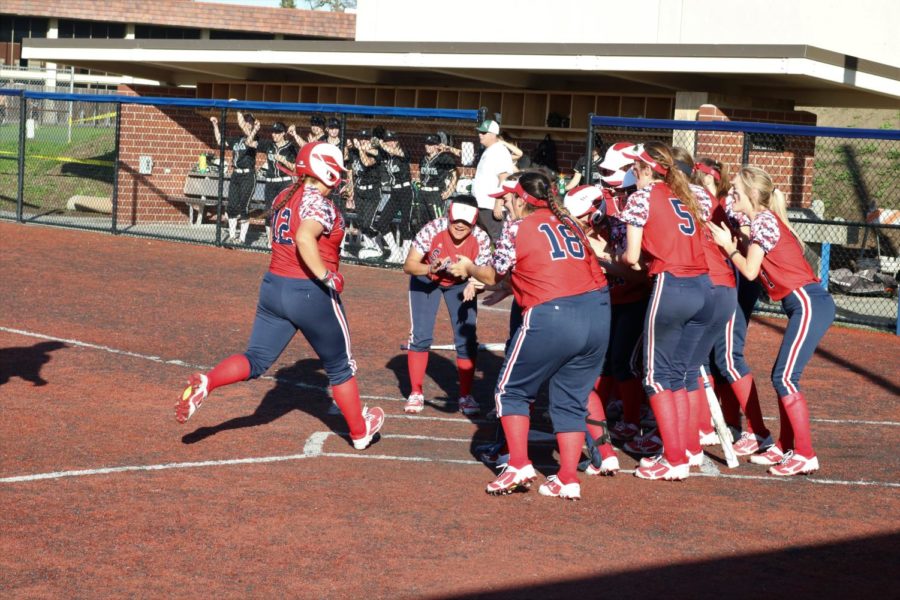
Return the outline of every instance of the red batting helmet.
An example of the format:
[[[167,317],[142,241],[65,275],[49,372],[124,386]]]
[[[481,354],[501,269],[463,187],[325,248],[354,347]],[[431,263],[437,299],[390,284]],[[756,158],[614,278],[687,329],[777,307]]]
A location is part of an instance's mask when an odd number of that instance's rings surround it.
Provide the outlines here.
[[[345,171],[342,153],[338,147],[325,142],[312,142],[303,146],[298,154],[295,170],[296,174],[301,177],[308,175],[320,181],[328,187],[331,188],[337,185],[341,178],[341,173]]]

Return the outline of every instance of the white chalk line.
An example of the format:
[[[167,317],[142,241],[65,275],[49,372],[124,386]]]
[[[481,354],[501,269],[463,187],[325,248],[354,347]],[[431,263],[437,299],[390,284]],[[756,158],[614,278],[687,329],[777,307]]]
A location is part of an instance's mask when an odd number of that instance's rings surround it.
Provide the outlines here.
[[[23,483],[56,479],[124,473],[251,464],[261,464],[290,461],[320,457],[417,462],[484,466],[482,462],[472,459],[457,459],[417,456],[403,456],[384,454],[363,454],[343,452],[325,452],[324,445],[330,436],[341,437],[341,432],[313,432],[306,440],[302,454],[170,463],[147,465],[134,465],[41,473],[0,478],[0,484]],[[747,475],[720,472],[714,463],[706,456],[700,473],[692,473],[690,477],[706,477],[773,482],[778,481],[787,482],[798,478],[781,478],[769,476]],[[900,488],[900,483],[859,480],[853,481],[806,477],[801,479],[815,484],[892,488]],[[395,434],[384,434],[383,439],[411,439],[468,444],[474,441],[468,438],[443,438],[417,435]],[[554,470],[558,465],[535,464],[536,468],[543,470]],[[634,469],[621,469],[619,474],[634,474]]]
[[[722,473],[718,468],[709,458],[705,456],[704,465],[699,473],[693,471],[689,477],[704,477],[773,482],[807,481],[811,483],[826,485],[859,486],[870,487],[900,488],[900,483],[862,480],[841,480],[817,478],[809,476],[801,477],[780,477],[768,475],[743,475],[731,473]],[[340,452],[327,452],[323,450],[324,444],[328,437],[336,434],[332,432],[318,432],[312,435],[316,437],[316,448],[309,448],[316,456],[340,458],[349,458],[379,460],[395,460],[405,462],[426,462],[460,464],[483,465],[481,461],[470,459],[451,459],[416,456],[412,457],[381,454],[356,454]],[[539,469],[556,469],[559,465],[534,465]],[[634,469],[620,469],[619,474],[634,474]],[[468,443],[472,441],[467,439],[462,441]],[[386,436],[384,438],[405,436]]]
[[[62,471],[0,478],[0,483],[14,483],[44,480],[128,472],[153,471],[193,468],[216,466],[246,464],[257,464],[298,460],[312,457],[304,453],[291,455],[200,461],[156,464],[152,465],[135,465],[78,470]]]

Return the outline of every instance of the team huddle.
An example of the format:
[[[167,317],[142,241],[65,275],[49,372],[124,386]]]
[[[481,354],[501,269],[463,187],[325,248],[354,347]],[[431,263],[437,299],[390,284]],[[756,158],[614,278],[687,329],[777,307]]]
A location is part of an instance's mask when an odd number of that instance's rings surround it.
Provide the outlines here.
[[[509,340],[494,390],[493,412],[499,421],[497,442],[479,456],[500,471],[485,489],[492,496],[527,490],[538,477],[528,455],[528,439],[535,399],[545,382],[549,391],[549,416],[558,446],[559,470],[538,487],[540,495],[580,499],[579,469],[590,475],[612,475],[621,469],[613,442],[641,458],[634,475],[647,480],[684,480],[703,460],[702,446],[721,442],[777,477],[811,473],[820,467],[811,440],[807,402],[799,386],[800,375],[835,316],[835,305],[803,256],[803,246],[788,224],[784,197],[764,170],[747,165],[732,175],[714,158],[694,159],[687,151],[654,141],[643,144],[616,143],[592,164],[588,182],[560,196],[552,172],[531,168],[500,179],[493,195],[502,206],[502,230],[493,238],[480,226],[479,203],[473,196],[453,195],[403,250],[403,270],[408,274],[411,324],[407,355],[410,392],[403,410],[414,415],[426,408],[424,380],[440,299],[445,301],[453,329],[459,385],[458,410],[471,416],[483,409],[471,393],[477,358],[477,297],[488,306],[512,294]],[[272,200],[272,259],[261,285],[255,320],[246,351],[226,358],[208,373],[193,374],[175,407],[177,421],[186,422],[215,388],[260,376],[273,364],[299,329],[323,362],[336,406],[348,423],[352,445],[362,451],[374,441],[385,420],[383,409],[362,407],[341,293],[345,281],[338,268],[346,223],[330,195],[345,173],[342,149],[325,142],[310,142],[298,151],[295,168],[296,181]],[[777,440],[765,426],[754,379],[742,353],[751,311],[762,289],[783,307],[789,321],[770,377],[778,397],[780,428]],[[713,384],[733,439],[723,440],[713,429],[706,389]],[[611,427],[606,413],[613,410],[622,414]]]

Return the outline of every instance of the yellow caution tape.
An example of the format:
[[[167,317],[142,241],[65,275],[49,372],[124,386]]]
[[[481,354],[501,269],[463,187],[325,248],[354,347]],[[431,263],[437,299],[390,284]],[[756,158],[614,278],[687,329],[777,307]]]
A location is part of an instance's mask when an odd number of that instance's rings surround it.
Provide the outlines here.
[[[113,161],[108,161],[89,159],[83,159],[72,157],[59,156],[57,157],[31,154],[33,155],[26,155],[26,158],[34,158],[46,160],[52,160],[62,162],[97,166],[112,167],[116,165]],[[7,151],[0,151],[0,155],[18,156],[19,153]]]
[[[111,117],[115,117],[116,112],[111,112],[92,117],[88,117],[77,119],[69,119],[69,124],[81,123],[91,121],[98,120]]]

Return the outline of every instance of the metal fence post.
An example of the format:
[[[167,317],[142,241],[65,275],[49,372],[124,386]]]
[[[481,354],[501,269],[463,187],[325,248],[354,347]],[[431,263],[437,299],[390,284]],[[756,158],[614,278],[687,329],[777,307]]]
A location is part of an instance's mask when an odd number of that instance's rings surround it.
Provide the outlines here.
[[[118,202],[118,183],[120,150],[121,116],[121,103],[116,103],[115,132],[115,154],[113,160],[113,179],[112,202],[111,228],[112,234],[118,234],[117,224]]]
[[[224,176],[225,164],[226,127],[227,112],[227,108],[223,107],[221,111],[220,125],[219,129],[220,135],[219,158],[218,189],[218,199],[216,211],[216,235],[215,246],[222,246],[221,235],[222,226],[221,219],[223,204]]]
[[[827,292],[828,288],[829,275],[830,269],[831,242],[823,242],[821,245],[820,272],[820,277],[822,286]]]
[[[586,153],[585,155],[586,159],[583,168],[581,183],[589,185],[594,183],[591,180],[591,176],[593,172],[593,157],[592,153],[593,149],[594,135],[593,128],[591,121],[594,116],[592,111],[588,116],[587,134]]]
[[[17,197],[16,218],[19,223],[23,222],[24,190],[25,164],[26,142],[26,127],[28,108],[27,99],[23,90],[20,94],[20,117],[19,140],[18,170],[17,179]]]

